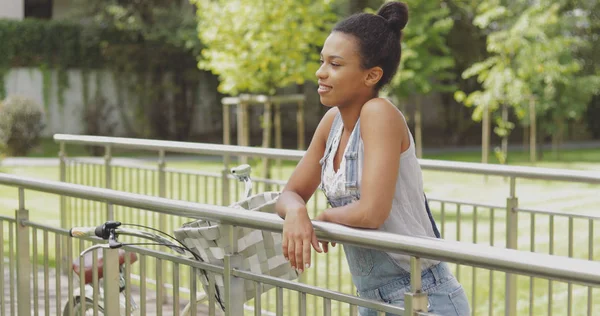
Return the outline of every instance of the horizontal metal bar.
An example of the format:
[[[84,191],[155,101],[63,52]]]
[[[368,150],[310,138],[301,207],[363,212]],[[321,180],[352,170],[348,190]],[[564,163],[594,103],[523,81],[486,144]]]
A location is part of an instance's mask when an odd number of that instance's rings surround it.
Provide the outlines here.
[[[506,177],[524,178],[529,179],[563,181],[600,184],[600,172],[558,169],[552,168],[529,167],[523,166],[513,166],[494,164],[473,163],[436,160],[421,159],[420,164],[422,169],[432,171],[440,171],[466,173],[481,175],[492,175]]]
[[[175,173],[187,175],[210,177],[220,178],[222,175],[221,173],[209,172],[205,172],[193,170],[180,169],[168,168],[164,168],[165,172],[170,173]],[[234,178],[233,176],[230,178]]]
[[[161,259],[165,259],[171,261],[191,266],[213,272],[219,274],[223,274],[223,267],[197,261],[197,260],[171,254],[133,245],[122,246],[124,249],[144,255],[150,256]],[[30,221],[22,221],[22,225],[28,226],[34,228],[51,232],[61,235],[69,236],[69,231],[65,229],[44,225]],[[98,243],[103,243],[102,239],[95,237],[77,237],[78,239],[82,239]]]
[[[166,260],[204,270],[218,274],[222,275],[224,272],[224,268],[221,266],[219,266],[180,256],[150,249],[133,245],[129,245],[127,246],[123,246],[123,249],[143,255]]]
[[[114,167],[125,167],[135,169],[153,171],[157,171],[159,167],[148,164],[147,166],[141,165],[137,162],[133,161],[129,162],[120,161],[119,158],[112,157],[110,165]],[[75,162],[84,165],[91,165],[104,166],[106,163],[105,159],[100,157],[96,158],[91,158],[83,157],[81,158],[68,158],[67,161],[70,162]],[[136,160],[135,158],[131,160]]]
[[[373,309],[381,310],[390,313],[403,313],[405,309],[396,306],[388,305],[381,303],[351,295],[341,293],[313,286],[286,280],[261,274],[256,274],[251,272],[234,269],[232,272],[233,275],[248,280],[256,281],[267,284],[299,292],[301,292],[334,300],[355,305],[359,305]]]
[[[57,142],[63,142],[67,144],[77,144],[101,146],[106,146],[154,151],[162,150],[171,152],[213,155],[222,155],[277,158],[292,160],[300,160],[306,151],[296,150],[213,144],[169,141],[129,138],[94,136],[59,134],[55,134],[53,139]],[[419,159],[421,168],[425,170],[467,173],[482,175],[491,175],[521,178],[589,183],[600,184],[600,172],[517,166],[445,161],[439,160]]]
[[[428,195],[427,200],[431,202],[436,202],[454,204],[460,205],[471,206],[480,208],[497,209],[505,209],[507,205],[495,205],[489,204],[475,203],[462,200],[442,199],[433,197]]]
[[[249,105],[260,105],[264,106],[264,103],[268,102],[275,103],[282,103],[305,102],[305,96],[301,94],[285,95],[278,96],[256,95],[242,94],[235,97],[224,97],[221,101],[222,104],[227,105],[236,105],[241,102],[245,103]]]
[[[0,216],[0,222],[5,221],[9,223],[15,223],[16,221],[17,220],[13,217]]]
[[[570,218],[576,218],[590,220],[600,220],[600,216],[587,215],[581,214],[563,212],[547,210],[534,209],[518,208],[513,209],[517,212],[530,213],[541,214],[557,216],[562,216]]]
[[[54,226],[50,226],[27,220],[28,221],[24,221],[20,224],[34,228],[48,231],[56,234],[61,235],[69,236],[69,232],[67,229],[63,229],[59,227]],[[97,238],[85,238],[92,241],[97,240],[101,240]],[[102,224],[103,223],[98,223],[98,225]]]
[[[279,185],[284,185],[288,182],[283,180],[278,180],[262,178],[252,178],[253,182],[258,183],[270,184]]]
[[[103,146],[110,146],[116,148],[123,148],[156,151],[163,150],[167,152],[190,153],[212,155],[222,155],[277,158],[291,160],[299,160],[304,155],[304,151],[298,150],[274,149],[258,147],[245,147],[241,146],[185,142],[154,140],[114,137],[90,136],[59,134],[55,134],[53,139],[57,142],[63,142],[67,144],[73,144]]]
[[[454,242],[432,238],[419,238],[363,229],[356,229],[340,225],[315,221],[313,225],[319,239],[405,254],[422,258],[429,258],[515,273],[554,279],[593,286],[600,286],[600,262],[593,262],[538,253],[524,252],[476,244]],[[240,212],[234,208],[168,199],[67,183],[51,181],[0,173],[0,184],[10,185],[39,191],[104,202],[130,207],[150,210],[165,214],[213,220],[228,224],[276,232],[282,232],[283,220],[276,215],[259,212]]]

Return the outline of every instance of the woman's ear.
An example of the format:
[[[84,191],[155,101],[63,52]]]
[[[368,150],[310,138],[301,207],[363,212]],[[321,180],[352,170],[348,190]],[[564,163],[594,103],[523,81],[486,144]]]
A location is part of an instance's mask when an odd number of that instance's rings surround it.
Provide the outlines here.
[[[381,80],[383,73],[383,71],[381,67],[373,67],[367,72],[367,76],[365,80],[365,84],[370,87],[374,86]]]

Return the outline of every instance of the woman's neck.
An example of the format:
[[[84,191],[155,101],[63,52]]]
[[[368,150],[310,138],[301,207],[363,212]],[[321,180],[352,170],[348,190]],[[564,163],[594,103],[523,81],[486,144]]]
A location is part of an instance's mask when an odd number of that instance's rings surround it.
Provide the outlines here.
[[[356,124],[360,116],[361,110],[365,103],[374,98],[377,97],[377,94],[372,94],[374,95],[365,96],[361,98],[358,98],[350,104],[342,106],[338,106],[339,111],[343,122],[344,130],[347,132],[351,132]]]

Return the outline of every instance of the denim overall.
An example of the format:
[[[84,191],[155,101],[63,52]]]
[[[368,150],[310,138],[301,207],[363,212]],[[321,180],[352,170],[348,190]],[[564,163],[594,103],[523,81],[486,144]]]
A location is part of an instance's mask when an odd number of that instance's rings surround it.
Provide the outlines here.
[[[402,268],[387,252],[350,245],[344,245],[344,250],[355,286],[360,297],[404,307],[404,293],[410,291],[410,273]],[[450,271],[446,264],[442,262],[424,270],[422,274],[422,282],[423,290],[428,293],[429,311],[440,315],[471,315],[467,299],[463,289]],[[346,195],[326,198],[332,207],[340,207],[360,199],[360,192],[358,188],[358,167],[358,153],[360,142],[360,119],[359,119],[348,141],[345,156],[345,177]],[[322,169],[322,178],[330,154],[336,154],[332,149],[333,139],[343,123],[339,112],[332,125],[325,149],[324,156],[320,161]],[[359,307],[359,316],[376,316],[377,312],[367,308]],[[426,208],[435,234],[439,239],[440,235],[426,201]]]

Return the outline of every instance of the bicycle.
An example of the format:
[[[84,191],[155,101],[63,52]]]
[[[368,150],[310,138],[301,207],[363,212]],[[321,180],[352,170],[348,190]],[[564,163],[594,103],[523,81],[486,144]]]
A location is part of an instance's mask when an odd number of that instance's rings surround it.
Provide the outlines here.
[[[89,315],[95,307],[100,315],[104,315],[104,288],[99,286],[96,300],[94,300],[94,290],[92,286],[93,270],[93,250],[98,253],[96,261],[98,280],[102,279],[104,271],[102,249],[118,249],[119,279],[119,315],[139,315],[138,307],[133,298],[129,297],[131,308],[127,311],[126,303],[128,298],[125,296],[126,288],[124,265],[127,259],[125,251],[121,248],[125,245],[136,245],[136,243],[130,243],[124,244],[118,241],[118,237],[122,235],[137,237],[152,240],[155,244],[165,246],[182,255],[189,254],[196,260],[215,264],[213,258],[208,258],[202,248],[197,250],[197,242],[190,246],[186,245],[185,237],[188,230],[199,230],[212,227],[210,222],[197,220],[186,224],[178,230],[181,238],[174,237],[159,230],[141,225],[129,225],[145,228],[163,235],[159,235],[149,231],[121,227],[122,223],[115,221],[108,221],[98,227],[72,227],[69,232],[70,237],[97,237],[108,241],[108,243],[94,245],[82,251],[80,255],[84,262],[84,267],[80,266],[79,260],[75,260],[72,265],[73,270],[81,279],[83,270],[83,275],[85,286],[82,292],[81,288],[75,290],[73,295],[64,307],[63,316]],[[245,189],[245,199],[229,206],[253,210],[259,210],[267,205],[272,207],[278,196],[279,192],[266,192],[252,196],[252,182],[250,177],[251,169],[250,165],[242,165],[232,169],[231,174],[239,181],[244,183]],[[218,285],[209,285],[206,271],[200,270],[205,291],[196,301],[195,305],[200,304],[208,300],[208,286],[212,286],[215,293],[216,301],[224,311],[224,305]],[[288,264],[289,268],[284,277],[290,279],[297,278],[299,274]],[[182,311],[181,316],[189,315],[193,302],[189,302]],[[129,262],[132,264],[137,261],[136,253],[129,253]],[[276,253],[282,249],[274,249]],[[285,260],[280,253],[280,259]]]

